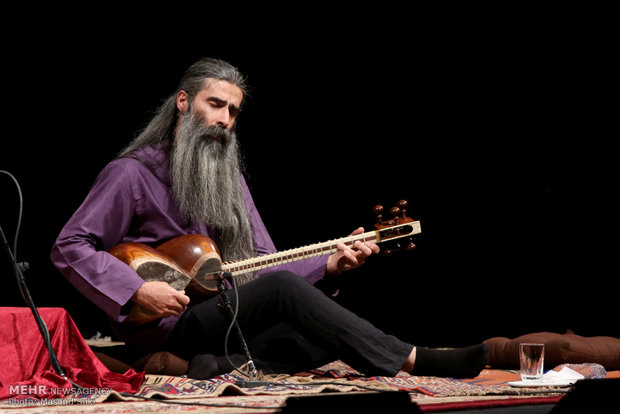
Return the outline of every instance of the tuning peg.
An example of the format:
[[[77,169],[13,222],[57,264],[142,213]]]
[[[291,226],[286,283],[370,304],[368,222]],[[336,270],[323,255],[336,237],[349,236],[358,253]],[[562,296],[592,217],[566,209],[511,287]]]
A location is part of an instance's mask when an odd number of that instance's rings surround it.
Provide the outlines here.
[[[395,222],[398,218],[398,215],[401,211],[402,210],[398,207],[392,207],[390,210],[390,214],[394,217],[392,218]]]
[[[405,250],[410,251],[414,250],[416,247],[416,246],[413,242],[412,238],[409,238],[408,240],[408,244],[405,246]]]
[[[373,212],[377,215],[377,224],[381,223],[382,219],[382,214],[384,207],[381,205],[377,205],[373,208]]]
[[[409,203],[405,200],[399,200],[397,204],[398,208],[399,207],[401,214],[401,218],[406,218],[406,208],[408,204]]]
[[[395,252],[397,252],[401,250],[401,246],[398,242],[394,242],[392,246],[382,250],[382,254],[385,256],[389,256],[393,254]]]

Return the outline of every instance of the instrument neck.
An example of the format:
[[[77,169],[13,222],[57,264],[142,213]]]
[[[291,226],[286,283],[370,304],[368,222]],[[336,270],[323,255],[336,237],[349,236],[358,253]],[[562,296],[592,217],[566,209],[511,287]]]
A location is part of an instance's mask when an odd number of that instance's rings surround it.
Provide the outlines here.
[[[252,258],[233,262],[227,262],[222,265],[222,270],[230,272],[235,275],[251,272],[279,265],[324,255],[332,254],[338,251],[338,245],[342,243],[351,248],[357,241],[366,242],[374,242],[378,241],[377,230],[363,233],[321,243],[314,244]]]

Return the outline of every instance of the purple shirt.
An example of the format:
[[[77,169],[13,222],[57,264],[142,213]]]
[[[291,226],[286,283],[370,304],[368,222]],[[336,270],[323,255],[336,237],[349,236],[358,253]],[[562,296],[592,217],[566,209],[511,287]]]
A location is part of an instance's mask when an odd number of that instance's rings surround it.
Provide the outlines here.
[[[52,249],[51,260],[72,285],[109,316],[116,331],[128,342],[138,345],[155,345],[162,342],[178,321],[178,317],[166,317],[144,327],[131,327],[121,324],[127,316],[131,298],[144,281],[134,270],[106,251],[120,243],[129,242],[145,243],[154,247],[174,237],[194,233],[206,235],[217,241],[214,231],[204,224],[188,221],[181,216],[170,187],[169,169],[166,154],[166,144],[155,147],[147,147],[134,152],[135,158],[120,158],[111,162],[101,171],[87,197],[62,230]],[[244,178],[240,176],[250,220],[256,256],[276,252],[273,242],[256,208]],[[262,270],[258,274],[287,269],[314,283],[325,276],[327,256],[321,256]]]

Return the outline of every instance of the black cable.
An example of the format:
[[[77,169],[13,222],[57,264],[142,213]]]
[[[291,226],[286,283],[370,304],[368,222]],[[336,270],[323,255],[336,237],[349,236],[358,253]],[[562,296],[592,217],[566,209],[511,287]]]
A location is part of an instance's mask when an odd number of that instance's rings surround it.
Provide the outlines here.
[[[17,223],[14,237],[13,250],[13,254],[16,261],[17,259],[17,248],[18,238],[20,230],[22,218],[23,210],[23,198],[21,189],[18,182],[15,177],[11,174],[4,170],[0,170],[3,173],[9,176],[13,181],[15,183],[18,194],[19,201],[19,205]]]
[[[246,373],[242,371],[240,367],[238,367],[234,364],[230,358],[228,351],[228,343],[230,334],[232,330],[236,323],[237,318],[239,309],[239,301],[238,288],[234,277],[229,277],[235,294],[235,304],[234,311],[231,316],[231,320],[224,339],[224,349],[225,357],[230,365],[233,367],[234,371],[236,371],[245,377],[251,379],[252,377]],[[244,381],[248,383],[253,382],[258,386],[266,384],[261,381]],[[246,388],[249,385],[245,385]]]
[[[228,362],[234,369],[236,371],[248,378],[251,377],[234,364],[230,358],[228,351],[228,343],[230,334],[233,328],[237,318],[238,314],[239,306],[239,302],[238,289],[234,277],[230,278],[231,282],[235,295],[235,306],[234,310],[229,326],[225,335],[224,342],[224,350],[225,356]]]

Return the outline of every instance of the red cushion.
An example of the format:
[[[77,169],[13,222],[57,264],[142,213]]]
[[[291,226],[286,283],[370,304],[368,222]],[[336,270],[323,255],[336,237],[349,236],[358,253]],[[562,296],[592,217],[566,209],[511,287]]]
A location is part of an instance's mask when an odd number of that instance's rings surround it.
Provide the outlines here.
[[[35,320],[30,309],[26,307],[2,307],[0,311],[0,389],[0,399],[13,398],[40,398],[44,399],[71,396],[71,385],[68,379],[85,388],[112,389],[116,391],[134,393],[138,391],[145,378],[144,372],[127,371],[123,374],[112,372],[96,357],[85,341],[68,313],[63,308],[39,308],[38,311],[48,328],[52,344],[60,364],[66,372],[66,378],[61,376],[51,368],[48,353]]]
[[[490,338],[485,341],[489,348],[489,365],[494,368],[519,369],[519,344],[525,342],[545,344],[545,370],[564,363],[596,363],[604,366],[606,370],[620,370],[620,339],[606,336],[584,337],[571,333],[561,334],[549,332],[540,332],[525,335],[512,339],[501,337]]]

